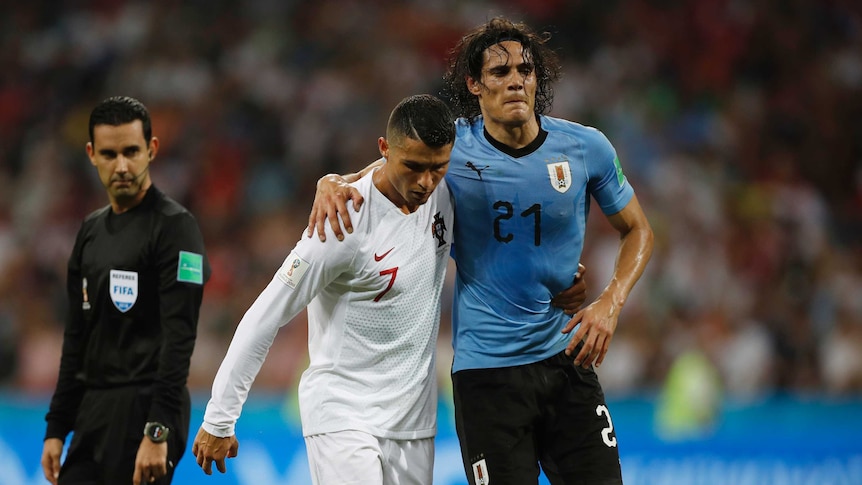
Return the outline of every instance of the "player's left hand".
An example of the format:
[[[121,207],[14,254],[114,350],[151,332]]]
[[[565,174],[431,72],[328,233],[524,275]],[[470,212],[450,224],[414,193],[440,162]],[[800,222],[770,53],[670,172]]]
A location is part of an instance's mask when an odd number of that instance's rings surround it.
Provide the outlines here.
[[[583,341],[583,346],[574,359],[574,365],[587,369],[594,365],[598,368],[602,363],[606,355],[618,322],[619,308],[614,306],[609,297],[603,299],[601,297],[583,309],[578,311],[561,332],[568,334],[580,323],[580,326],[570,341],[565,351],[570,357],[579,343]]]
[[[133,478],[133,484],[138,485],[151,483],[166,475],[168,465],[167,456],[168,446],[167,442],[157,443],[152,442],[149,438],[143,437],[136,456],[134,473]]]
[[[554,306],[563,309],[566,314],[573,315],[579,309],[586,299],[586,285],[584,276],[586,269],[580,262],[578,265],[578,271],[575,275],[572,286],[564,290],[552,298],[551,303]]]
[[[226,466],[225,459],[236,457],[238,454],[239,443],[235,435],[221,438],[213,435],[200,428],[195,438],[192,448],[197,463],[207,475],[212,475],[212,464],[214,461],[219,472],[226,473]]]

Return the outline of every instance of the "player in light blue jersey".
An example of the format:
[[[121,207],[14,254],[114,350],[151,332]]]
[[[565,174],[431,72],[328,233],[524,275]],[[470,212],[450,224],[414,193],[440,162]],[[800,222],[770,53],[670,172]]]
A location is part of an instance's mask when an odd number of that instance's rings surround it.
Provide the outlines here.
[[[453,49],[445,79],[448,92],[458,115],[456,139],[446,179],[455,199],[454,257],[457,268],[453,322],[453,380],[456,425],[468,480],[473,485],[536,484],[540,465],[552,484],[614,484],[622,482],[616,436],[600,383],[593,369],[604,361],[625,300],[647,264],[653,248],[653,232],[608,138],[596,129],[546,115],[553,100],[552,85],[560,73],[556,55],[544,44],[548,36],[539,36],[526,26],[497,17],[465,35]],[[553,296],[569,287],[578,269],[591,197],[620,235],[620,247],[612,277],[597,299],[571,317],[555,306]],[[359,202],[336,176],[322,178],[308,232],[317,227],[320,235],[326,217],[338,233],[337,211],[348,231],[344,200]]]
[[[453,372],[468,369],[496,368],[533,363],[560,353],[570,340],[561,330],[570,322],[570,316],[550,304],[551,297],[571,285],[583,247],[584,232],[592,194],[605,214],[616,214],[623,210],[635,194],[620,170],[613,147],[600,131],[560,119],[540,115],[538,135],[524,147],[512,148],[487,135],[484,119],[480,116],[472,122],[463,118],[457,121],[457,140],[447,181],[457,201],[455,228],[457,242],[453,254],[458,269],[453,320],[455,352]]]

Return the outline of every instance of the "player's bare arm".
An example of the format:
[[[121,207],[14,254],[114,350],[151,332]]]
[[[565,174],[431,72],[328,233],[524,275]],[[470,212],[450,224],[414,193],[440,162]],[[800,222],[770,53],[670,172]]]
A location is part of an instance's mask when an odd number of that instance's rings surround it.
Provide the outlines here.
[[[594,364],[597,368],[603,362],[614,334],[622,308],[632,289],[642,274],[651,255],[653,247],[653,233],[648,221],[635,195],[622,211],[608,217],[609,222],[620,233],[621,239],[616,265],[611,280],[596,300],[584,309],[577,312],[564,329],[563,333],[570,333],[579,322],[581,326],[574,335],[566,349],[567,356],[571,354],[582,340],[584,344],[574,360],[575,364],[588,368]]]
[[[192,448],[192,452],[196,459],[197,463],[207,475],[212,475],[212,463],[215,462],[217,468],[220,473],[226,473],[226,467],[225,458],[235,458],[238,454],[239,443],[235,435],[223,438],[217,437],[200,428],[195,438]]]
[[[352,223],[347,208],[347,201],[352,199],[355,210],[359,210],[364,200],[360,193],[349,184],[358,180],[375,168],[383,164],[385,160],[381,158],[370,164],[359,172],[345,175],[329,174],[322,177],[318,182],[314,200],[309,218],[307,234],[310,238],[313,234],[316,227],[320,241],[326,240],[324,223],[328,220],[335,235],[339,241],[343,240],[343,233],[339,219],[339,214],[346,233],[352,233]]]

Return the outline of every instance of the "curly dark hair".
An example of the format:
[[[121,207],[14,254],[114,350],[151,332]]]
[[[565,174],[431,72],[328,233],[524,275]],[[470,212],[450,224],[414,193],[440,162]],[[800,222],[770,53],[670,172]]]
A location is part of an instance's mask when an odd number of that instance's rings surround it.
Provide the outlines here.
[[[481,82],[484,51],[489,47],[508,40],[518,41],[523,46],[525,58],[531,58],[534,65],[537,82],[535,108],[536,114],[546,114],[553,104],[553,83],[560,78],[561,68],[557,54],[546,45],[551,36],[549,32],[538,34],[523,22],[515,23],[502,17],[495,17],[462,37],[449,54],[444,82],[443,94],[450,102],[457,116],[466,118],[472,123],[481,113],[478,99],[467,88],[465,80],[468,76]]]

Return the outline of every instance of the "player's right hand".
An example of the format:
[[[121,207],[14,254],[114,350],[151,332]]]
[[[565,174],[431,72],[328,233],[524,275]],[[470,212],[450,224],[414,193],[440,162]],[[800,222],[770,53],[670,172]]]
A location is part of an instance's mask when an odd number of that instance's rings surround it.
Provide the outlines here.
[[[579,263],[577,272],[574,277],[572,286],[564,290],[552,298],[551,303],[554,306],[563,309],[567,315],[574,315],[579,309],[586,299],[586,292],[587,288],[584,276],[586,269],[584,265]]]
[[[197,463],[207,475],[212,475],[212,464],[214,461],[219,472],[224,473],[226,472],[225,458],[232,458],[238,456],[238,451],[239,443],[235,436],[221,438],[215,436],[200,428],[196,436],[193,444],[192,451]]]
[[[60,469],[60,458],[63,450],[64,442],[57,438],[48,438],[44,441],[41,462],[44,475],[47,480],[54,485],[57,485]]]
[[[352,233],[353,229],[347,207],[347,201],[352,199],[354,208],[357,212],[364,201],[359,191],[347,183],[344,178],[336,174],[330,174],[321,178],[318,182],[312,209],[309,218],[307,234],[310,238],[313,234],[316,227],[320,241],[326,240],[324,223],[328,220],[333,232],[339,241],[344,238],[339,218],[339,214],[346,233]]]

